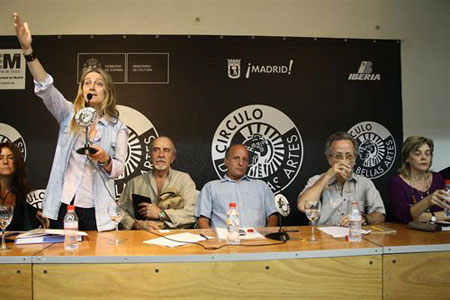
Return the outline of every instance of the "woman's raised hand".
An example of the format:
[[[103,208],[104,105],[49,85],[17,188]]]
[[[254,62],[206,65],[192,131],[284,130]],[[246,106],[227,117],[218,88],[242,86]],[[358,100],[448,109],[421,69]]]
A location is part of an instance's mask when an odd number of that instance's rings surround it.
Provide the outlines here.
[[[29,54],[28,52],[32,53],[31,52],[31,48],[32,38],[31,33],[29,29],[28,23],[22,23],[21,19],[17,13],[14,13],[14,24],[17,36],[22,48],[24,52],[24,54]]]

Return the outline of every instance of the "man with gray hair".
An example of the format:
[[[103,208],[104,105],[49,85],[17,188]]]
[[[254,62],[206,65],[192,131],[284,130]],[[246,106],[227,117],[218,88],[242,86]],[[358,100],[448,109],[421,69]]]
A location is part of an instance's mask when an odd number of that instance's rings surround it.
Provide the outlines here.
[[[176,157],[176,149],[173,142],[169,137],[161,136],[152,141],[150,145],[151,159],[153,167],[152,171],[133,178],[127,184],[119,200],[119,204],[127,213],[121,222],[125,229],[153,229],[155,230],[163,228],[187,228],[192,226],[195,222],[194,212],[197,196],[195,184],[189,175],[183,172],[172,169],[171,166]]]
[[[233,202],[237,204],[240,216],[240,223],[241,227],[272,227],[277,225],[278,221],[277,209],[275,205],[274,196],[269,186],[264,181],[249,178],[246,174],[248,169],[249,161],[249,150],[242,144],[234,144],[229,147],[226,152],[224,162],[227,169],[226,175],[221,179],[211,181],[205,184],[198,198],[195,214],[198,219],[197,224],[200,229],[213,228],[225,228],[227,221],[227,212],[229,207],[229,203]]]
[[[365,177],[354,173],[353,170],[357,156],[358,145],[355,139],[349,134],[345,132],[336,132],[327,139],[325,146],[325,153],[330,167],[325,173],[311,177],[308,181],[304,189],[300,194],[298,198],[298,209],[305,214],[305,204],[306,200],[319,200],[321,207],[321,214],[317,222],[318,225],[331,225],[348,226],[350,222],[349,217],[352,202],[357,202],[360,211],[363,217],[363,224],[374,224],[384,222],[385,218],[385,209],[380,194],[371,180]]]

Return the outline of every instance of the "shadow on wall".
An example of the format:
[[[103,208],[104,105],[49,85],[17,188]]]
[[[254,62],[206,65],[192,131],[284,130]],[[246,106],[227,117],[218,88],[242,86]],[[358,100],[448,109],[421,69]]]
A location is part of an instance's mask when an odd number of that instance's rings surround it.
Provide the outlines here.
[[[439,172],[445,179],[450,180],[450,166],[444,169],[439,171]]]

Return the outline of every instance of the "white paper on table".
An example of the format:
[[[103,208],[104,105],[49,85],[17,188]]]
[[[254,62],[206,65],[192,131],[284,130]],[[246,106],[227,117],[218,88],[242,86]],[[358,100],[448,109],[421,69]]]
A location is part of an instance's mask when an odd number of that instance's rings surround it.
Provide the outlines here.
[[[445,231],[450,231],[450,222],[442,220],[440,221],[435,222],[436,224],[441,225],[442,229],[440,230]]]
[[[340,238],[345,237],[349,235],[349,229],[348,227],[332,226],[328,226],[324,227],[316,227],[323,232],[332,236],[335,238]],[[370,230],[363,230],[362,228],[361,233],[362,235],[368,234],[372,231]]]
[[[246,227],[248,228],[240,228],[240,239],[242,240],[259,239],[263,239],[264,237],[263,235],[258,232],[255,228],[251,227]],[[217,226],[216,230],[218,239],[221,240],[226,240],[227,234],[227,229],[225,228],[218,228]]]
[[[227,233],[227,229],[226,228],[222,228],[216,227],[217,238],[220,240],[226,240]]]
[[[189,243],[197,242],[205,240],[205,238],[197,234],[194,234],[187,232],[186,233],[182,233],[165,236],[176,241],[169,240],[163,237],[161,237],[149,240],[144,241],[144,243],[158,245],[160,246],[171,247],[169,248],[185,245]]]

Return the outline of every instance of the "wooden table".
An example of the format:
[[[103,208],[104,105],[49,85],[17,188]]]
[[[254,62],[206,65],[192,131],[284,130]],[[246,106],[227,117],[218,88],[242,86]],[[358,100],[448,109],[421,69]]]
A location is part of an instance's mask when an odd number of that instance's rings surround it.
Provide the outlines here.
[[[242,299],[317,298],[355,298],[364,295],[364,299],[382,299],[382,248],[364,239],[361,243],[350,243],[343,239],[334,239],[325,234],[317,233],[319,242],[309,242],[310,227],[292,227],[300,232],[290,233],[292,240],[283,244],[267,240],[242,242],[243,246],[228,246],[218,250],[206,250],[196,245],[187,245],[175,248],[168,248],[146,244],[142,241],[153,238],[152,234],[141,231],[119,231],[121,242],[119,246],[113,244],[114,232],[89,232],[89,241],[82,242],[77,253],[64,252],[62,244],[55,244],[41,251],[38,256],[33,257],[33,293],[35,299],[63,299],[71,295],[85,299],[118,298],[146,299],[159,298],[207,299],[236,298]],[[216,240],[202,241],[203,245],[213,247],[225,244]],[[202,231],[209,236],[214,236],[213,231]],[[273,243],[272,245],[258,247],[253,245]]]
[[[7,244],[10,249],[6,250],[0,250],[0,299],[32,299],[32,257],[47,247],[48,247],[52,244],[19,245],[17,246],[9,243]]]
[[[246,298],[253,299],[287,298],[296,299],[406,299],[448,299],[450,283],[450,232],[431,233],[409,230],[402,224],[384,223],[398,232],[394,235],[370,233],[359,243],[350,243],[344,239],[335,239],[316,230],[319,242],[308,242],[311,232],[310,226],[285,228],[300,231],[290,233],[291,240],[285,243],[267,240],[242,241],[242,246],[227,246],[218,250],[204,249],[196,245],[187,245],[175,248],[167,248],[143,243],[143,241],[154,238],[153,234],[142,231],[119,231],[120,245],[114,245],[115,232],[89,232],[89,239],[82,242],[78,251],[64,252],[63,244],[13,245],[13,249],[0,253],[0,299],[122,299],[126,298],[135,299],[169,298],[198,299]],[[206,247],[223,246],[224,242],[214,239],[201,242]],[[188,230],[193,233],[201,233],[214,237],[214,231]],[[263,229],[263,234],[277,229]],[[184,231],[172,231],[166,234],[179,233]]]
[[[384,225],[397,231],[397,234],[371,234],[363,238],[383,247],[383,299],[450,299],[450,231],[432,233],[414,230],[408,230],[405,225],[392,223],[386,223]]]

